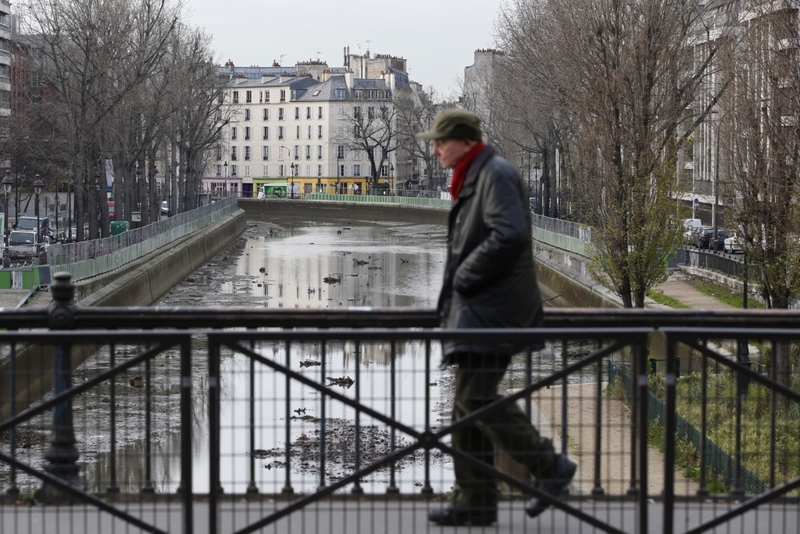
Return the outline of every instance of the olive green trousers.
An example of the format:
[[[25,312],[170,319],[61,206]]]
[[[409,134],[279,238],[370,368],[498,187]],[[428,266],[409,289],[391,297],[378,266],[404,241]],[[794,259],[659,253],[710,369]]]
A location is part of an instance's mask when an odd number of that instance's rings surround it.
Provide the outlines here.
[[[529,418],[515,401],[497,409],[475,423],[452,431],[452,448],[471,454],[475,458],[491,465],[494,461],[494,445],[505,451],[515,460],[526,468],[535,478],[548,472],[554,459],[554,450],[551,440],[542,437],[532,424]],[[486,354],[462,353],[454,355],[453,361],[457,363],[455,400],[452,415],[454,421],[499,399],[497,388],[511,360],[511,356]],[[456,504],[471,508],[495,508],[497,504],[497,488],[494,476],[488,473],[471,462],[454,457],[453,461],[457,487]]]

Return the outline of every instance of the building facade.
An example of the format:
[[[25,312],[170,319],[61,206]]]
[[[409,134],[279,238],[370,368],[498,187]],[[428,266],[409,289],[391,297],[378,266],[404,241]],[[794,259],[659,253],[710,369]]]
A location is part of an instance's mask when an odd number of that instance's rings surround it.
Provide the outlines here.
[[[335,69],[320,61],[300,62],[293,68],[279,66],[238,68],[229,63],[220,69],[220,74],[229,78],[225,96],[222,141],[208,158],[207,173],[203,180],[204,190],[214,195],[237,194],[248,197],[262,195],[300,198],[309,193],[348,194],[390,194],[396,190],[396,176],[410,176],[416,164],[403,150],[397,136],[394,99],[396,92],[412,91],[403,59],[387,56],[351,56],[345,48],[345,66]]]

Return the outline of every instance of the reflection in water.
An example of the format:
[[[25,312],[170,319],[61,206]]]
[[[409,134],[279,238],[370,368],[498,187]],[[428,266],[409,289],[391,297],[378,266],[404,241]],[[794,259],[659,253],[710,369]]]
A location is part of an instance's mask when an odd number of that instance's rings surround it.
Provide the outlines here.
[[[262,223],[250,226],[244,238],[171,290],[157,305],[164,306],[256,306],[286,308],[316,308],[362,306],[432,308],[436,305],[444,261],[444,229],[433,226],[356,227],[312,226],[281,231]],[[340,402],[334,402],[314,388],[294,382],[258,363],[252,367],[249,358],[223,348],[221,394],[221,459],[223,487],[227,493],[244,493],[249,483],[251,462],[255,469],[254,483],[261,493],[279,493],[286,483],[286,466],[282,463],[288,423],[292,451],[316,441],[323,415],[339,453],[337,463],[329,459],[325,474],[328,483],[353,471],[355,449],[351,432],[356,412]],[[284,342],[261,342],[253,347],[256,352],[344,395],[421,431],[427,422],[435,429],[448,422],[453,373],[439,370],[439,344],[397,343],[392,373],[392,345],[385,342],[330,341],[292,344],[289,352]],[[180,483],[179,354],[169,350],[153,360],[153,423],[150,478],[156,492],[174,492]],[[141,365],[120,375],[117,382],[117,483],[123,493],[137,493],[145,484],[144,391],[128,386],[130,379],[143,373]],[[105,492],[111,478],[108,388],[106,383],[81,396],[76,414],[77,438],[82,445],[81,469],[90,491]],[[209,434],[206,359],[198,357],[194,359],[192,419],[194,492],[209,491]],[[417,493],[424,477],[422,461],[408,462],[397,472],[397,484],[403,493]],[[314,490],[320,482],[318,470],[310,465],[290,465],[291,486],[298,492]],[[358,417],[375,451],[387,449],[388,427],[362,414]],[[78,382],[109,368],[111,356],[106,348],[85,362],[75,374]],[[534,380],[562,367],[560,351],[546,350],[535,359]],[[449,459],[434,458],[431,475],[436,491],[447,491],[452,483],[452,471],[445,467]],[[507,378],[509,387],[524,385],[524,360],[515,359]],[[362,485],[368,490],[382,492],[388,481],[387,470],[372,474]],[[136,355],[142,347],[118,348],[117,362]],[[202,336],[192,342],[195,355],[208,353]],[[254,400],[254,447],[250,446],[250,398]],[[589,368],[582,376],[570,377],[570,381],[591,380],[595,372]],[[409,442],[398,431],[395,444],[400,447]],[[325,373],[318,364],[325,353]],[[365,450],[362,465],[370,462]],[[425,375],[427,361],[431,375]]]

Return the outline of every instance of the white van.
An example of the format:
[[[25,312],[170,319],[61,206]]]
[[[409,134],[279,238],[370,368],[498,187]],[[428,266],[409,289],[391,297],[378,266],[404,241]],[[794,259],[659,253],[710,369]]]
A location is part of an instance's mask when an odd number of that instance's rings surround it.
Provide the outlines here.
[[[695,239],[695,234],[702,227],[702,223],[700,219],[694,218],[688,219],[683,219],[683,226],[684,230],[683,235],[683,241],[686,243],[693,244]]]

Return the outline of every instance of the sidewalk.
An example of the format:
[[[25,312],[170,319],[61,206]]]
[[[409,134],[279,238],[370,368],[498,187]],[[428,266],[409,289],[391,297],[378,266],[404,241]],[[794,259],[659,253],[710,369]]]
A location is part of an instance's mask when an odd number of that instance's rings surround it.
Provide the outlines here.
[[[681,270],[677,270],[672,273],[666,281],[654,287],[653,290],[675,299],[688,306],[693,309],[701,310],[724,309],[736,309],[731,306],[703,293],[695,288],[692,282],[692,277]]]

